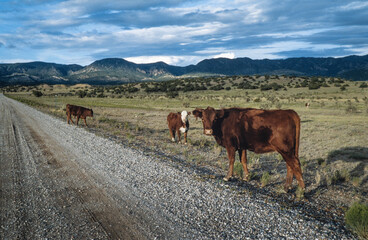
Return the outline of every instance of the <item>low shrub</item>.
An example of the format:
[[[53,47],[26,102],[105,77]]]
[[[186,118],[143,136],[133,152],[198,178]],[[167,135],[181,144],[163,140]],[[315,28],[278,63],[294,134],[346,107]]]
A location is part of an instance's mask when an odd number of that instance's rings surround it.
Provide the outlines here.
[[[332,174],[327,180],[329,185],[332,185],[344,182],[349,181],[351,177],[348,171],[347,170],[343,170],[341,171],[337,170],[332,173]]]
[[[263,172],[261,179],[261,187],[264,187],[265,186],[270,182],[271,178],[270,174],[267,172]]]
[[[354,203],[347,211],[345,215],[345,221],[348,227],[360,237],[358,238],[364,239],[368,239],[368,205],[363,204],[359,203]]]

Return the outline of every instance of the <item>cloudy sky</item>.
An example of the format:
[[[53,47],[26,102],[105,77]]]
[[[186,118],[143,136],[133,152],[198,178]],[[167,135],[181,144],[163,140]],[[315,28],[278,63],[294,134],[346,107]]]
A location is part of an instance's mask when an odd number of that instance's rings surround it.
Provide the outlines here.
[[[163,61],[169,64],[184,66],[197,63],[205,58],[224,57],[230,58],[247,57],[254,59],[277,59],[295,57],[338,57],[350,55],[368,55],[368,1],[316,0],[185,0],[62,0],[0,0],[0,63],[40,61],[68,64],[74,63],[86,66],[96,60],[113,57],[122,58],[138,63]]]

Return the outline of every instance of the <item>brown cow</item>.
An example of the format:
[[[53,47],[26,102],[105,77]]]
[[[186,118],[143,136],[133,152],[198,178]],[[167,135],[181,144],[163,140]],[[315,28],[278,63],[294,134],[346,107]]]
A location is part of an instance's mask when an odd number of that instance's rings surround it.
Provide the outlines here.
[[[181,136],[180,132],[184,133],[184,141],[186,145],[187,143],[187,133],[189,129],[189,125],[188,116],[192,113],[185,111],[181,111],[183,112],[173,113],[171,111],[167,117],[167,121],[170,134],[171,138],[172,141],[175,142],[175,132],[177,132],[178,140],[180,143],[181,141]]]
[[[77,117],[76,124],[77,126],[80,118],[82,118],[83,119],[86,126],[87,126],[86,119],[87,116],[93,117],[93,110],[91,109],[84,108],[84,107],[67,104],[66,107],[66,108],[67,121],[68,125],[70,120],[74,125],[74,123],[72,119],[72,115]]]
[[[297,113],[292,110],[265,110],[246,108],[235,108],[216,110],[210,106],[207,109],[194,109],[193,115],[202,119],[204,130],[204,134],[214,136],[218,144],[226,148],[229,160],[229,168],[228,173],[224,180],[227,181],[232,177],[235,158],[235,152],[238,151],[243,168],[243,180],[248,180],[249,171],[248,173],[246,149],[256,153],[264,153],[276,151],[281,154],[286,163],[287,169],[287,174],[285,188],[285,192],[290,189],[293,179],[294,174],[300,187],[304,190],[305,186],[303,179],[298,155],[300,132],[300,119]]]

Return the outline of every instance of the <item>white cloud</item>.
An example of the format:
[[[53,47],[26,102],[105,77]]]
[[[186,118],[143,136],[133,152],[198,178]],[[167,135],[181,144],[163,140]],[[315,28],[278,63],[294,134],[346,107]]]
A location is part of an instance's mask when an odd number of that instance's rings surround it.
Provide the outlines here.
[[[1,58],[0,63],[25,63],[35,61],[34,59],[30,59],[16,58],[10,58],[8,59],[2,59]]]
[[[356,2],[352,2],[346,5],[338,7],[338,10],[345,11],[357,10],[361,9],[366,8],[368,7],[368,2],[364,1],[354,1]]]
[[[192,38],[203,36],[207,36],[215,33],[225,26],[224,24],[213,22],[215,23],[209,23],[199,26],[163,26],[157,27],[136,29],[122,30],[112,33],[112,36],[118,39],[123,42],[151,43],[155,43],[176,42],[179,44],[185,41],[192,42]]]
[[[367,55],[368,53],[368,45],[364,45],[366,46],[358,47],[352,47],[348,49],[358,55]]]
[[[228,53],[220,53],[222,54],[215,55],[212,57],[210,58],[227,58],[231,59],[235,58],[235,53],[231,52],[226,52]]]
[[[166,63],[166,64],[178,66],[186,66],[200,61],[204,58],[200,56],[189,55],[187,56],[146,56],[132,57],[124,58],[127,60],[138,64],[139,63],[152,63],[159,62],[161,61]]]
[[[318,33],[334,30],[339,29],[337,28],[323,28],[321,29],[314,29],[298,31],[294,31],[282,33],[280,32],[276,33],[272,33],[260,34],[254,35],[254,37],[265,37],[282,38],[291,37],[295,38],[302,37],[311,36]]]
[[[234,50],[238,58],[242,56],[247,57],[254,59],[276,59],[285,58],[288,57],[281,52],[284,52],[301,50],[310,51],[322,51],[329,50],[341,47],[341,45],[331,44],[313,44],[308,42],[298,41],[280,41],[282,42],[277,42],[270,44],[262,45],[257,47],[242,49]]]

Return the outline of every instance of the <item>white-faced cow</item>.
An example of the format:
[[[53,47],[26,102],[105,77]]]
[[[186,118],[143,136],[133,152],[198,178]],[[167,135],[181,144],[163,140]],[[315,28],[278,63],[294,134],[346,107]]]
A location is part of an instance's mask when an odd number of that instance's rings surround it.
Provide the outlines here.
[[[184,135],[184,141],[186,145],[187,143],[187,133],[189,129],[189,123],[188,116],[192,113],[185,111],[181,111],[183,112],[173,113],[171,111],[167,117],[167,121],[170,134],[171,138],[172,141],[175,142],[175,132],[176,132],[178,137],[178,141],[181,142],[181,131]]]
[[[286,163],[287,171],[285,191],[289,190],[295,175],[299,185],[303,190],[305,188],[298,156],[300,132],[300,119],[297,113],[292,110],[266,110],[246,108],[235,108],[216,110],[209,106],[207,109],[194,109],[193,115],[202,119],[204,131],[204,135],[213,135],[218,144],[226,148],[229,160],[229,170],[224,180],[227,181],[232,177],[236,151],[238,151],[243,168],[243,180],[248,180],[249,172],[247,166],[247,158],[246,149],[256,153],[264,153],[276,151],[281,154]]]

